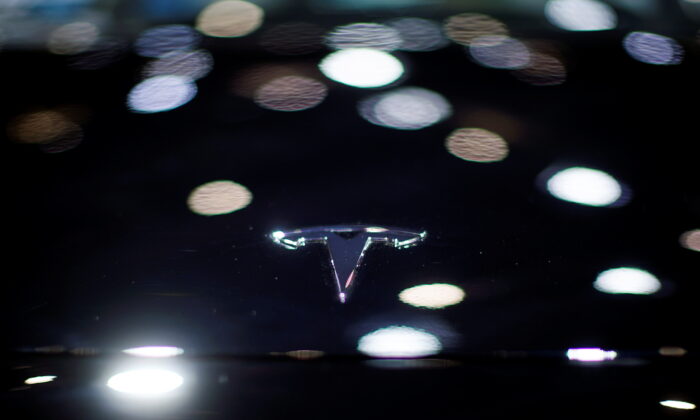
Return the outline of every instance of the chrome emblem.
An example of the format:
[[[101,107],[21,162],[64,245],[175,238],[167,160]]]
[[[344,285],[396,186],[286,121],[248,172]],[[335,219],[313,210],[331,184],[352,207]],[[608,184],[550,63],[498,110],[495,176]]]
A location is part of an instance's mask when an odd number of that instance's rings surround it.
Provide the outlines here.
[[[400,229],[360,225],[342,225],[314,227],[287,231],[276,231],[271,233],[270,237],[275,243],[288,249],[296,250],[309,244],[324,244],[328,251],[340,302],[345,304],[349,292],[354,284],[357,271],[367,250],[374,244],[381,244],[400,249],[417,245],[426,238],[427,232],[417,232]]]

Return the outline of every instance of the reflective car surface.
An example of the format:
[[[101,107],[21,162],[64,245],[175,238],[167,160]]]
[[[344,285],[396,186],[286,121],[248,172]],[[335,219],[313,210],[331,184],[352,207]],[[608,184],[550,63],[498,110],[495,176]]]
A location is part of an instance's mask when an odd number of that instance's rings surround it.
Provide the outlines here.
[[[699,3],[693,2],[565,0],[499,1],[398,0],[356,1],[75,1],[15,0],[0,3],[3,151],[6,184],[7,285],[3,307],[6,330],[3,403],[11,418],[454,418],[634,416],[645,418],[692,417],[698,400],[695,319],[700,236],[695,146]]]

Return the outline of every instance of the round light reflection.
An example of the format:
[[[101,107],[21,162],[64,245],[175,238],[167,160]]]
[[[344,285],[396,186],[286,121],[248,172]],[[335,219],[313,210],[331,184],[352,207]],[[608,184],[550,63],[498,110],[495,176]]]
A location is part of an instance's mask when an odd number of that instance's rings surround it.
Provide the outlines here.
[[[361,116],[373,124],[403,130],[417,130],[437,123],[449,117],[452,112],[451,106],[443,96],[435,92],[423,88],[405,87],[371,97],[359,103],[359,111]]]
[[[673,39],[661,35],[645,32],[632,32],[625,37],[623,41],[624,48],[631,57],[638,61],[649,64],[660,65],[673,65],[680,64],[683,58],[683,48]]]
[[[385,86],[397,80],[404,72],[403,64],[394,56],[386,52],[374,49],[364,48],[352,48],[337,51],[326,56],[318,66],[325,76],[335,81],[355,87],[366,88]]]
[[[252,200],[252,194],[247,188],[240,184],[226,180],[220,180],[207,183],[195,188],[188,197],[187,204],[191,211],[197,214],[209,216],[227,214],[244,208],[249,205]]]
[[[404,290],[399,294],[399,299],[403,302],[412,306],[433,309],[440,309],[460,303],[465,298],[465,292],[460,288],[451,284],[437,283],[435,284],[428,284],[415,286]]]
[[[547,190],[554,196],[559,199],[589,206],[608,206],[618,201],[622,195],[622,187],[613,177],[606,173],[598,170],[582,167],[573,167],[561,171],[553,175],[547,182]]]
[[[606,293],[613,294],[625,294],[648,295],[657,292],[661,287],[661,283],[655,276],[648,272],[637,268],[625,267],[621,267],[607,270],[599,274],[593,285],[596,290]]]
[[[447,138],[445,145],[448,151],[453,155],[464,160],[483,163],[495,162],[500,161],[506,158],[509,152],[508,145],[504,139],[497,134],[490,131],[478,128],[464,128],[453,131]]]
[[[168,393],[178,388],[183,384],[184,380],[182,376],[170,370],[158,369],[140,369],[122,372],[110,377],[107,383],[108,387],[116,391],[138,397],[157,397]]]
[[[437,337],[425,331],[418,329],[405,326],[390,326],[370,333],[362,337],[359,341],[357,347],[358,351],[373,357],[395,358],[410,358],[427,356],[438,353],[442,349],[442,345]]]
[[[201,11],[197,18],[196,28],[203,33],[209,36],[216,37],[241,37],[247,35],[256,30],[261,26],[264,16],[264,11],[258,6],[252,3],[246,1],[232,0],[225,0],[216,2],[211,4]]]
[[[595,0],[549,0],[545,6],[545,16],[552,24],[566,30],[573,31],[597,31],[614,29],[617,24],[617,16],[612,8],[606,4]]]
[[[136,85],[129,93],[127,101],[129,108],[135,112],[146,113],[151,113],[167,111],[174,109],[183,105],[190,101],[197,93],[197,88],[191,79],[185,77],[173,75],[163,75],[149,78]]]
[[[310,78],[295,76],[287,76],[275,79],[261,86],[254,94],[254,101],[260,106],[267,109],[286,112],[306,110],[315,107],[323,101],[327,94],[327,87],[322,83]]]

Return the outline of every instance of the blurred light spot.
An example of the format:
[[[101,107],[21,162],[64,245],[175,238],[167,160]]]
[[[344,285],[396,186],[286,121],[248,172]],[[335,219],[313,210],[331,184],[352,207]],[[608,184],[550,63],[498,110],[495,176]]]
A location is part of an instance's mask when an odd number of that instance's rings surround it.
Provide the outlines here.
[[[148,369],[140,369],[122,372],[110,377],[107,383],[108,387],[116,391],[139,397],[157,397],[172,391],[183,385],[184,380],[182,376],[170,370]]]
[[[126,53],[128,48],[126,43],[120,40],[101,40],[87,51],[71,57],[67,64],[69,67],[80,70],[94,70],[103,68],[123,58]]]
[[[178,356],[184,353],[184,350],[181,348],[170,346],[143,346],[123,350],[124,353],[134,356],[141,357],[164,358],[169,357],[173,357]]]
[[[252,98],[260,87],[276,79],[288,76],[295,76],[315,79],[321,75],[317,68],[306,63],[291,63],[289,64],[268,64],[254,65],[237,72],[232,79],[231,88],[234,93],[240,96]]]
[[[684,233],[681,235],[679,241],[682,246],[690,250],[696,251],[700,251],[700,229],[696,229]]]
[[[389,26],[373,23],[355,23],[337,27],[326,36],[326,42],[329,47],[336,49],[361,48],[373,48],[381,50],[390,51],[397,49],[401,46],[402,40],[398,30]]]
[[[442,95],[426,89],[413,87],[404,87],[373,96],[359,103],[359,111],[361,116],[373,124],[396,129],[407,130],[417,130],[437,123],[451,116],[452,109],[450,105]]]
[[[675,40],[661,35],[645,32],[632,32],[625,37],[623,41],[623,45],[628,54],[634,59],[648,64],[663,65],[673,65],[680,64],[683,58],[683,49]]]
[[[86,51],[97,41],[99,34],[99,30],[94,24],[87,22],[74,22],[59,27],[52,32],[49,36],[48,43],[48,47],[49,51],[55,54],[69,55],[76,54]]]
[[[311,360],[316,359],[322,357],[325,353],[319,350],[295,350],[286,352],[286,355],[292,358],[299,360]]]
[[[681,357],[687,354],[687,350],[681,347],[671,346],[664,346],[659,349],[659,354],[663,356],[672,357]]]
[[[197,214],[204,215],[218,215],[227,214],[244,208],[249,205],[252,200],[252,194],[247,188],[240,184],[230,181],[223,180],[219,181],[213,181],[202,185],[194,189],[188,197],[187,204],[191,211]]]
[[[572,167],[556,173],[546,182],[547,190],[554,196],[559,199],[589,206],[608,206],[618,201],[622,195],[622,187],[613,177],[606,173],[598,170],[582,167]]]
[[[193,49],[199,44],[201,37],[194,29],[186,25],[165,25],[149,29],[141,33],[135,42],[134,48],[139,55],[147,57],[159,57],[174,51],[180,51]]]
[[[127,101],[129,108],[135,112],[146,113],[162,112],[174,109],[183,105],[190,101],[197,94],[197,87],[190,79],[181,76],[169,75],[162,75],[149,78],[136,85],[129,93]]]
[[[517,40],[506,36],[498,35],[488,35],[472,39],[469,48],[469,52],[473,59],[482,66],[501,69],[518,69],[527,66],[530,60],[530,53],[527,47],[521,42]]]
[[[437,337],[425,331],[405,326],[390,326],[370,333],[360,338],[357,349],[361,352],[374,357],[397,358],[410,358],[427,356],[438,353],[442,349],[442,345]]]
[[[470,45],[473,40],[479,37],[493,35],[508,36],[508,29],[504,23],[487,15],[472,13],[464,13],[448,18],[443,27],[448,38],[457,43],[464,45]]]
[[[34,376],[30,378],[25,379],[24,382],[25,384],[29,385],[44,384],[48,382],[53,382],[53,380],[57,378],[56,377],[55,375],[47,375],[43,376]]]
[[[261,26],[264,16],[264,11],[258,6],[247,1],[229,0],[214,2],[201,11],[197,18],[196,28],[200,31],[208,36],[217,37],[241,37],[249,34],[257,29]]]
[[[514,71],[514,75],[520,80],[536,86],[550,86],[562,84],[566,79],[566,69],[560,60],[553,56],[537,52],[530,54],[530,60],[526,67]]]
[[[201,50],[195,51],[179,51],[166,54],[159,58],[148,63],[145,67],[143,72],[145,77],[150,77],[162,75],[175,75],[185,77],[194,80],[204,77],[210,72],[213,66],[213,59],[209,52]]]
[[[273,238],[278,240],[283,238],[285,237],[285,233],[282,231],[276,231],[271,234],[271,235]]]
[[[301,55],[315,52],[322,48],[323,29],[319,26],[314,24],[301,22],[292,22],[280,24],[269,29],[262,33],[260,43],[262,47],[268,51],[278,54],[285,55]]]
[[[617,352],[609,350],[605,350],[598,348],[574,348],[568,350],[566,354],[568,359],[571,360],[585,362],[597,362],[609,360],[614,360],[617,356]]]
[[[650,273],[641,269],[626,267],[621,267],[604,271],[599,274],[594,284],[594,288],[599,291],[612,294],[627,294],[646,295],[655,293],[661,288],[661,284],[657,278]]]
[[[329,78],[335,81],[355,87],[366,88],[383,86],[393,82],[403,75],[404,71],[403,64],[394,56],[386,52],[374,49],[362,48],[353,48],[336,51],[326,56],[319,65],[320,70]]]
[[[446,147],[450,153],[459,158],[469,161],[486,163],[500,161],[506,158],[509,152],[508,145],[505,140],[497,134],[490,131],[478,128],[464,128],[453,131],[447,138],[446,143]]]
[[[674,400],[667,400],[659,402],[661,405],[666,407],[684,410],[692,410],[696,408],[696,405],[692,403],[682,401]]]
[[[614,29],[617,24],[617,17],[615,12],[611,7],[604,3],[596,0],[549,0],[545,6],[545,16],[552,24],[560,28],[571,31],[597,31]]]
[[[416,286],[403,290],[399,295],[399,299],[403,302],[412,306],[433,309],[440,309],[460,303],[464,299],[465,295],[464,291],[459,287],[449,284],[435,283],[437,284],[428,284]]]
[[[430,20],[419,18],[409,18],[400,18],[387,22],[390,26],[398,31],[402,41],[400,49],[407,51],[432,51],[443,47],[447,45],[448,41],[444,35],[439,24]]]
[[[53,110],[44,110],[20,115],[10,122],[8,126],[8,133],[12,139],[20,143],[41,144],[46,144],[66,138],[70,138],[75,137],[82,138],[82,131],[78,125],[73,122],[65,115],[61,112]]]
[[[267,109],[279,111],[299,111],[308,109],[316,106],[322,102],[327,94],[327,89],[325,85],[318,81],[308,78],[296,76],[285,76],[271,81],[261,86],[256,92],[254,96],[254,101],[260,106]]]

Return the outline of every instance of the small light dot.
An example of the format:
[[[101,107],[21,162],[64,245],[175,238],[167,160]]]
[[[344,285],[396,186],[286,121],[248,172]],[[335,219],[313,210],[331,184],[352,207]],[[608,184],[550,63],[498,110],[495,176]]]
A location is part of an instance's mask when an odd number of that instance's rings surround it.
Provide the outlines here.
[[[364,48],[373,48],[381,50],[390,51],[398,49],[402,43],[402,39],[398,31],[393,27],[375,23],[354,23],[337,27],[326,36],[326,44],[333,49]]]
[[[411,358],[427,356],[438,353],[442,350],[442,346],[438,338],[432,334],[422,330],[406,326],[389,326],[367,334],[360,338],[357,348],[362,353],[375,357],[398,358]]]
[[[187,201],[188,206],[194,213],[207,216],[227,214],[244,208],[248,206],[252,200],[252,194],[247,188],[240,184],[230,181],[222,180],[220,181],[213,181],[202,185],[194,189],[190,194]]]
[[[506,158],[509,152],[508,146],[505,140],[495,133],[490,131],[478,128],[464,128],[453,131],[446,140],[446,147],[450,153],[459,158],[468,161],[485,163],[501,161]]]
[[[623,41],[623,45],[628,54],[636,60],[644,63],[658,65],[676,65],[681,63],[683,58],[683,48],[673,39],[661,35],[645,32],[632,32],[625,37]]]

